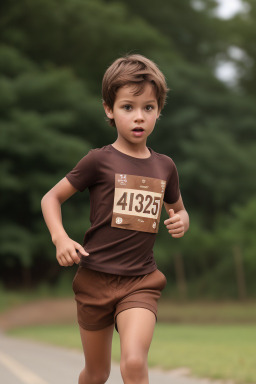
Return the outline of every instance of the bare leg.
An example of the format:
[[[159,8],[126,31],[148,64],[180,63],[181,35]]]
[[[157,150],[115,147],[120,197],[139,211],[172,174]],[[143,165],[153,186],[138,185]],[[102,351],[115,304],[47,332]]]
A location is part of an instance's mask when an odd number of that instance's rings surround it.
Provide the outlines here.
[[[85,367],[80,374],[78,384],[104,384],[107,380],[109,376],[111,367],[111,353],[112,341],[114,325],[110,326],[98,331],[88,331],[80,327],[80,332],[85,358]]]
[[[121,348],[121,363],[120,365],[122,377],[125,384],[149,384],[147,360],[149,348],[152,340],[156,319],[154,313],[147,309],[143,308],[131,308],[118,314],[117,319],[117,323],[120,336]]]

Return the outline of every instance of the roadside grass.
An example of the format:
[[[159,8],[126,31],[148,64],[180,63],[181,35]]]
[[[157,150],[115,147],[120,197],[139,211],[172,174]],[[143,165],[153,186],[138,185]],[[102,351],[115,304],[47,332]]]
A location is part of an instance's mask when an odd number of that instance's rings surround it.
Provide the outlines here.
[[[240,384],[256,383],[256,325],[192,325],[159,323],[159,321],[156,326],[152,343],[149,354],[149,367],[156,367],[168,370],[183,367],[189,368],[192,376],[205,377],[214,379],[231,380]],[[82,350],[78,326],[76,324],[64,325],[37,326],[15,329],[8,332],[11,335],[22,337],[76,349]],[[120,354],[119,335],[114,331],[112,355],[114,361],[120,361]]]
[[[69,297],[72,298],[73,296],[73,292],[69,285],[66,283],[67,277],[65,276],[61,278],[59,284],[53,287],[52,287],[47,283],[43,283],[39,285],[36,289],[23,289],[19,291],[15,290],[9,290],[5,289],[0,285],[0,314],[11,308],[16,306],[25,304],[29,302],[37,301],[43,299],[49,299]]]
[[[42,295],[36,294],[32,291],[25,291],[21,292],[11,291],[0,290],[0,294],[1,298],[0,303],[0,314],[11,308],[21,305],[26,304],[24,303],[35,301],[33,300],[38,300],[41,298],[47,297],[46,295]]]
[[[168,370],[183,367],[189,368],[193,376],[207,377],[213,379],[232,380],[237,383],[242,384],[256,383],[256,300],[243,302],[186,302],[170,301],[165,297],[160,300],[159,304],[158,321],[149,355],[149,366]],[[74,323],[65,325],[45,325],[14,329],[8,332],[9,334],[71,348],[82,349],[78,327],[74,318]],[[25,303],[45,299],[55,299],[59,297],[69,297],[73,301],[73,292],[64,284],[51,290],[46,284],[34,291],[22,291],[18,292],[6,291],[0,288],[0,314],[15,306],[19,306]],[[119,335],[114,331],[112,356],[115,361],[119,361],[120,357]]]
[[[256,304],[255,300],[242,302],[236,301],[189,301],[185,302],[171,301],[165,298],[159,301],[158,310],[158,318],[160,322],[165,322],[189,324],[256,324]]]
[[[191,324],[250,324],[256,324],[256,301],[254,300],[244,302],[228,301],[206,301],[208,302],[197,301],[179,302],[165,298],[160,300],[158,307],[158,318],[160,322],[165,322]],[[35,290],[11,291],[5,290],[0,287],[0,314],[11,308],[30,302],[46,299],[68,298],[73,299],[73,293],[70,289],[70,287],[66,288],[65,281],[63,286],[58,286],[53,289],[47,285],[42,285]]]

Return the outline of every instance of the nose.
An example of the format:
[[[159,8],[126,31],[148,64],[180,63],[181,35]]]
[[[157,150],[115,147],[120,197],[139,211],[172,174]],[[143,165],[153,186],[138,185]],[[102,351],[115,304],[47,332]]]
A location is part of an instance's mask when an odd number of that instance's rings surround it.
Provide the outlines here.
[[[144,121],[144,117],[143,112],[141,109],[138,109],[136,110],[135,119],[134,118],[135,122],[140,122]]]

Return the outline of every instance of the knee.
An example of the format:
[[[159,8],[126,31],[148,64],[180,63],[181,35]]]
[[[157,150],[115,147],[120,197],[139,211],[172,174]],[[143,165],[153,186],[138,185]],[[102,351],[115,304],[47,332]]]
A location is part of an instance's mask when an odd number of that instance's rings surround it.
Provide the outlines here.
[[[128,356],[125,358],[121,359],[120,370],[121,368],[121,373],[123,377],[128,378],[135,380],[137,380],[144,377],[147,373],[147,361],[143,357],[134,355],[132,356]]]
[[[88,384],[86,383],[95,384],[102,384],[106,383],[109,377],[110,373],[110,371],[109,370],[99,369],[99,371],[95,372],[91,372],[87,370],[83,369],[84,370],[80,373],[79,380],[79,384]]]
[[[98,372],[91,375],[90,374],[90,379],[89,383],[92,384],[102,384],[106,383],[109,377],[109,372],[107,372],[101,371],[103,372]]]

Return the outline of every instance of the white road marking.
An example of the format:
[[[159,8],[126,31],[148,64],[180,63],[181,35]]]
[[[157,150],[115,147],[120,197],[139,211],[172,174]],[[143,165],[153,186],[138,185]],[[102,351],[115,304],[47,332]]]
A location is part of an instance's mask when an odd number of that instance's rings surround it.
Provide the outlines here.
[[[26,367],[11,357],[6,354],[2,352],[0,352],[0,361],[4,366],[8,368],[10,372],[16,376],[25,384],[48,384],[48,383],[35,374]]]

